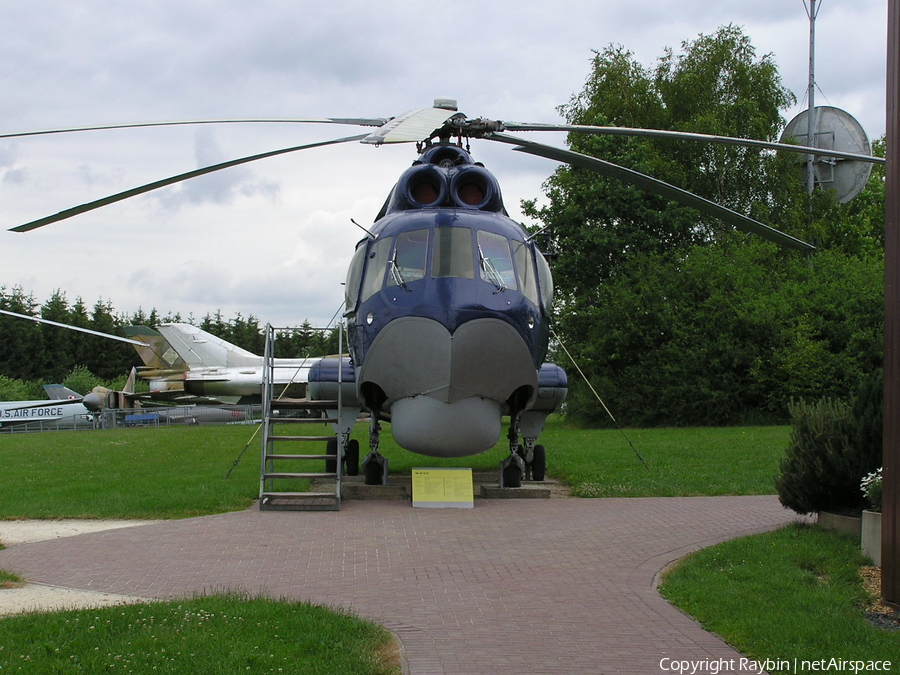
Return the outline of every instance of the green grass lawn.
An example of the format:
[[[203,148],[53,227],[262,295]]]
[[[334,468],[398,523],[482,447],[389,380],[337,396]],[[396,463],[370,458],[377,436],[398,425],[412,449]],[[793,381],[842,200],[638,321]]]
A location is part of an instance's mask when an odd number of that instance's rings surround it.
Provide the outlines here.
[[[789,441],[790,426],[764,427],[689,428],[669,429],[626,429],[624,433],[635,449],[618,430],[585,430],[568,426],[562,420],[553,419],[539,440],[548,448],[548,473],[570,484],[575,495],[581,497],[650,497],[675,496],[775,494],[774,478]],[[644,458],[646,468],[635,454],[635,450]]]
[[[742,653],[756,660],[789,661],[790,668],[769,667],[768,672],[795,672],[793,659],[812,661],[836,659],[851,661],[889,660],[893,665],[886,670],[895,673],[900,665],[900,633],[876,628],[865,621],[862,606],[867,599],[858,570],[866,561],[859,549],[859,539],[808,526],[795,525],[773,532],[734,540],[702,550],[682,560],[665,575],[660,592],[681,610],[694,617],[708,630],[715,632]],[[818,669],[833,672],[851,670],[846,668]],[[797,672],[812,671],[798,667]]]
[[[0,441],[0,518],[176,518],[230,511],[248,507],[258,495],[259,461],[259,444],[255,443],[230,478],[225,478],[227,471],[253,432],[253,427],[237,426],[214,427],[171,427],[115,430],[94,432],[74,431],[2,435]]]
[[[400,675],[399,657],[390,634],[381,627],[349,615],[302,603],[222,595],[187,600],[15,616],[0,619],[0,672],[45,675],[52,673],[111,673],[227,674],[300,673],[311,675]]]
[[[232,511],[248,507],[258,495],[260,441],[250,426],[220,426],[216,427],[170,427],[81,432],[0,435],[0,518],[177,518]],[[636,497],[774,493],[773,479],[789,436],[789,427],[763,427],[625,430],[632,442],[648,464],[646,469],[619,431],[576,429],[555,417],[550,419],[540,442],[548,448],[548,474],[571,485],[577,497]],[[413,467],[450,466],[495,471],[509,450],[504,440],[484,454],[451,460],[419,456],[398,448],[386,424],[380,449],[389,459],[392,473],[409,473]],[[367,424],[357,424],[353,435],[367,448]],[[226,474],[246,446],[243,459],[227,479]]]

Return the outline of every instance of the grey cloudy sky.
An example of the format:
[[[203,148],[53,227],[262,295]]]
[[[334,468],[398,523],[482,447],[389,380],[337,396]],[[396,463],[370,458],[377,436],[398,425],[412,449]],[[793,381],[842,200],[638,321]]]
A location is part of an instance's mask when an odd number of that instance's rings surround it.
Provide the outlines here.
[[[134,121],[239,117],[387,117],[430,105],[435,97],[455,97],[467,115],[528,122],[559,122],[555,109],[583,87],[592,53],[612,43],[624,45],[648,68],[669,48],[730,23],[744,27],[759,55],[772,53],[785,83],[799,98],[794,114],[806,105],[809,24],[802,0],[680,0],[624,0],[464,3],[401,0],[310,2],[306,0],[158,0],[146,3],[114,3],[97,0],[8,2],[0,28],[0,132]],[[42,302],[57,288],[92,305],[101,297],[121,312],[155,308],[200,317],[218,309],[229,319],[237,312],[279,325],[326,322],[339,307],[345,270],[360,232],[349,221],[371,222],[397,176],[415,158],[412,146],[376,148],[354,144],[305,151],[214,174],[24,234],[0,232],[0,286],[21,286]],[[5,228],[197,166],[292,145],[357,133],[352,127],[267,125],[165,128],[73,134],[0,141],[0,224]],[[856,117],[873,139],[885,130],[886,3],[882,0],[823,0],[817,24],[817,104],[841,107]],[[517,218],[519,199],[538,197],[555,164],[482,142],[472,150],[499,178],[508,210]],[[556,134],[540,138],[562,143]]]

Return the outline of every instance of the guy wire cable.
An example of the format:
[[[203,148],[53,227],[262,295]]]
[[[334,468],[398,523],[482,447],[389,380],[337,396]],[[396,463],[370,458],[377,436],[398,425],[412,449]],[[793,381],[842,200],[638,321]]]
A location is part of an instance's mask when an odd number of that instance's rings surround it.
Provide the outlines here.
[[[550,331],[554,338],[563,350],[576,369],[616,426],[616,427],[625,439],[635,454],[647,470],[651,470],[645,460],[637,450],[620,425],[588,379],[551,325]]]

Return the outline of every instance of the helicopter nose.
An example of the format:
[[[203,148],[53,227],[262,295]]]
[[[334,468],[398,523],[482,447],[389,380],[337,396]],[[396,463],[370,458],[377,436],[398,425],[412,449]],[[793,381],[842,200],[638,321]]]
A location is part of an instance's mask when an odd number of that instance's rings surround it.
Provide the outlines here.
[[[459,457],[480,453],[492,447],[499,439],[503,405],[515,395],[530,399],[537,390],[537,372],[528,346],[516,330],[506,322],[491,317],[464,322],[451,333],[441,322],[425,317],[401,317],[386,325],[373,341],[357,371],[357,381],[361,391],[377,387],[384,395],[385,409],[389,408],[393,434],[400,446],[420,454],[444,457]]]
[[[516,330],[506,322],[491,318],[476,319],[461,324],[452,333],[438,321],[424,317],[402,317],[392,321],[378,333],[368,350],[358,371],[358,382],[376,384],[386,395],[388,402],[423,395],[448,403],[472,397],[480,397],[503,403],[522,387],[526,387],[533,393],[537,388],[537,372],[528,346]]]

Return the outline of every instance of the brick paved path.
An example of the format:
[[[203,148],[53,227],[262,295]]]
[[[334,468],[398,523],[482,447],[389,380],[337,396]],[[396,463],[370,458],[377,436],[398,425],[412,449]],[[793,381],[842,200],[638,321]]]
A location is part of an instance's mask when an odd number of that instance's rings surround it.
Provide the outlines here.
[[[294,513],[247,511],[114,530],[13,547],[0,553],[0,566],[36,582],[152,598],[177,598],[207,591],[234,589],[342,607],[387,626],[402,639],[410,675],[553,675],[663,673],[661,658],[700,660],[739,657],[733,650],[663,601],[654,590],[654,578],[663,567],[689,552],[729,538],[773,528],[795,519],[773,496],[658,499],[478,500],[473,510],[414,509],[406,502],[345,502],[340,513]]]

